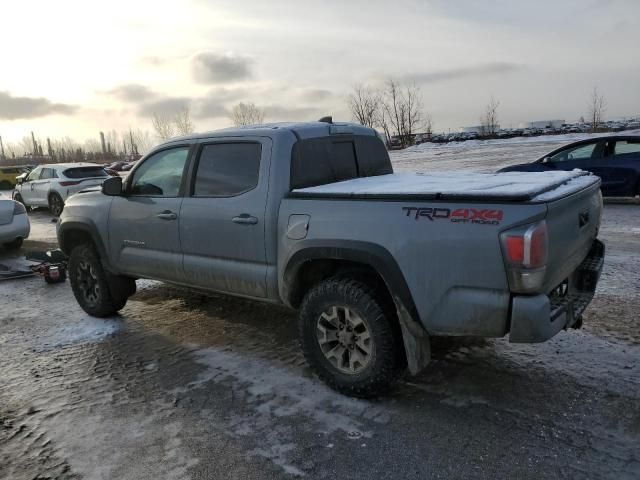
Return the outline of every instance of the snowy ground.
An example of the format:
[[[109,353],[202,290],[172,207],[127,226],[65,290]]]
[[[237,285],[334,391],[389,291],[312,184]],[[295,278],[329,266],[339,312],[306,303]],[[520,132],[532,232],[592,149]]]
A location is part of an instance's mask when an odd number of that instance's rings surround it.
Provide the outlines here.
[[[416,171],[469,170],[481,172],[494,172],[500,168],[508,165],[531,162],[540,158],[555,149],[569,143],[594,137],[606,136],[607,134],[568,134],[533,137],[520,137],[508,139],[482,140],[476,140],[443,144],[426,143],[399,151],[390,152],[396,171]],[[640,135],[640,130],[621,132],[627,135]]]
[[[607,245],[607,259],[597,297],[586,312],[584,330],[562,332],[549,342],[537,345],[513,345],[503,340],[435,339],[431,366],[416,378],[407,377],[391,395],[373,402],[348,399],[326,388],[308,372],[297,345],[294,313],[249,301],[185,291],[150,281],[138,281],[138,291],[118,317],[103,321],[86,316],[76,304],[68,284],[46,286],[39,277],[0,283],[0,479],[101,479],[268,478],[303,476],[310,478],[585,478],[639,479],[640,473],[640,206],[632,201],[606,203],[601,234]],[[454,167],[475,170],[493,170],[503,164],[535,159],[556,146],[516,142],[471,145],[412,149],[392,155],[398,169],[441,170]],[[45,210],[32,213],[32,237],[22,250],[53,243],[56,227]],[[0,262],[9,255],[0,251]]]

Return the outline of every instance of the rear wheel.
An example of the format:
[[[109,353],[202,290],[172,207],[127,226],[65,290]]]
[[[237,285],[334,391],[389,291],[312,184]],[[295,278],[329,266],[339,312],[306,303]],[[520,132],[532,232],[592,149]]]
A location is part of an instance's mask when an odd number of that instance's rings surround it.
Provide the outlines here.
[[[48,202],[50,211],[54,216],[58,217],[62,213],[64,206],[64,202],[59,194],[53,191],[49,196]]]
[[[299,314],[299,335],[303,351],[308,363],[323,381],[333,388],[345,394],[362,397],[372,397],[388,391],[402,370],[402,339],[392,324],[395,320],[392,313],[380,300],[374,289],[362,282],[346,277],[335,277],[322,282],[310,290],[303,300]]]
[[[69,258],[68,274],[74,295],[79,304],[87,314],[97,317],[105,317],[113,315],[123,308],[129,296],[135,292],[135,281],[129,278],[112,275],[105,270],[95,249],[89,244],[82,244],[73,249]]]

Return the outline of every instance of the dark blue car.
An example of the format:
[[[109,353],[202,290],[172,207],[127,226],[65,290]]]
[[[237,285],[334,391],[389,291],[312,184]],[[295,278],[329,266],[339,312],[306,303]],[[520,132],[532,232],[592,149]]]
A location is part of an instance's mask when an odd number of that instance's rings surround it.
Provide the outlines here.
[[[601,188],[603,196],[631,196],[640,195],[640,136],[609,136],[605,137],[594,138],[573,143],[555,150],[532,163],[516,165],[503,168],[498,172],[517,171],[544,171],[580,169],[592,172],[603,180]]]

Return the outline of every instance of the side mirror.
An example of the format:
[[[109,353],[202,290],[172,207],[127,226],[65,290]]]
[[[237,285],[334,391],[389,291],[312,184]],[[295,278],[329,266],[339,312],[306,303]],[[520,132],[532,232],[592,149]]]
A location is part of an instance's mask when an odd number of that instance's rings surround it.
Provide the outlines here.
[[[102,194],[109,196],[119,196],[123,194],[122,185],[122,178],[119,176],[115,177],[110,177],[105,180],[102,185]]]

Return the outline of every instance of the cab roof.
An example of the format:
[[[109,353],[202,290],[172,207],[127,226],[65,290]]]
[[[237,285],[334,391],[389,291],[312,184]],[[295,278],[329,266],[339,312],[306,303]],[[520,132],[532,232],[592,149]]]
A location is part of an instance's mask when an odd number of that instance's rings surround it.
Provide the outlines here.
[[[169,145],[178,142],[219,137],[248,136],[263,136],[267,135],[271,137],[288,136],[292,134],[298,139],[321,137],[336,134],[350,134],[372,136],[376,135],[375,130],[353,122],[335,122],[331,123],[317,121],[319,122],[277,122],[226,128],[222,129],[173,138],[157,146]]]

